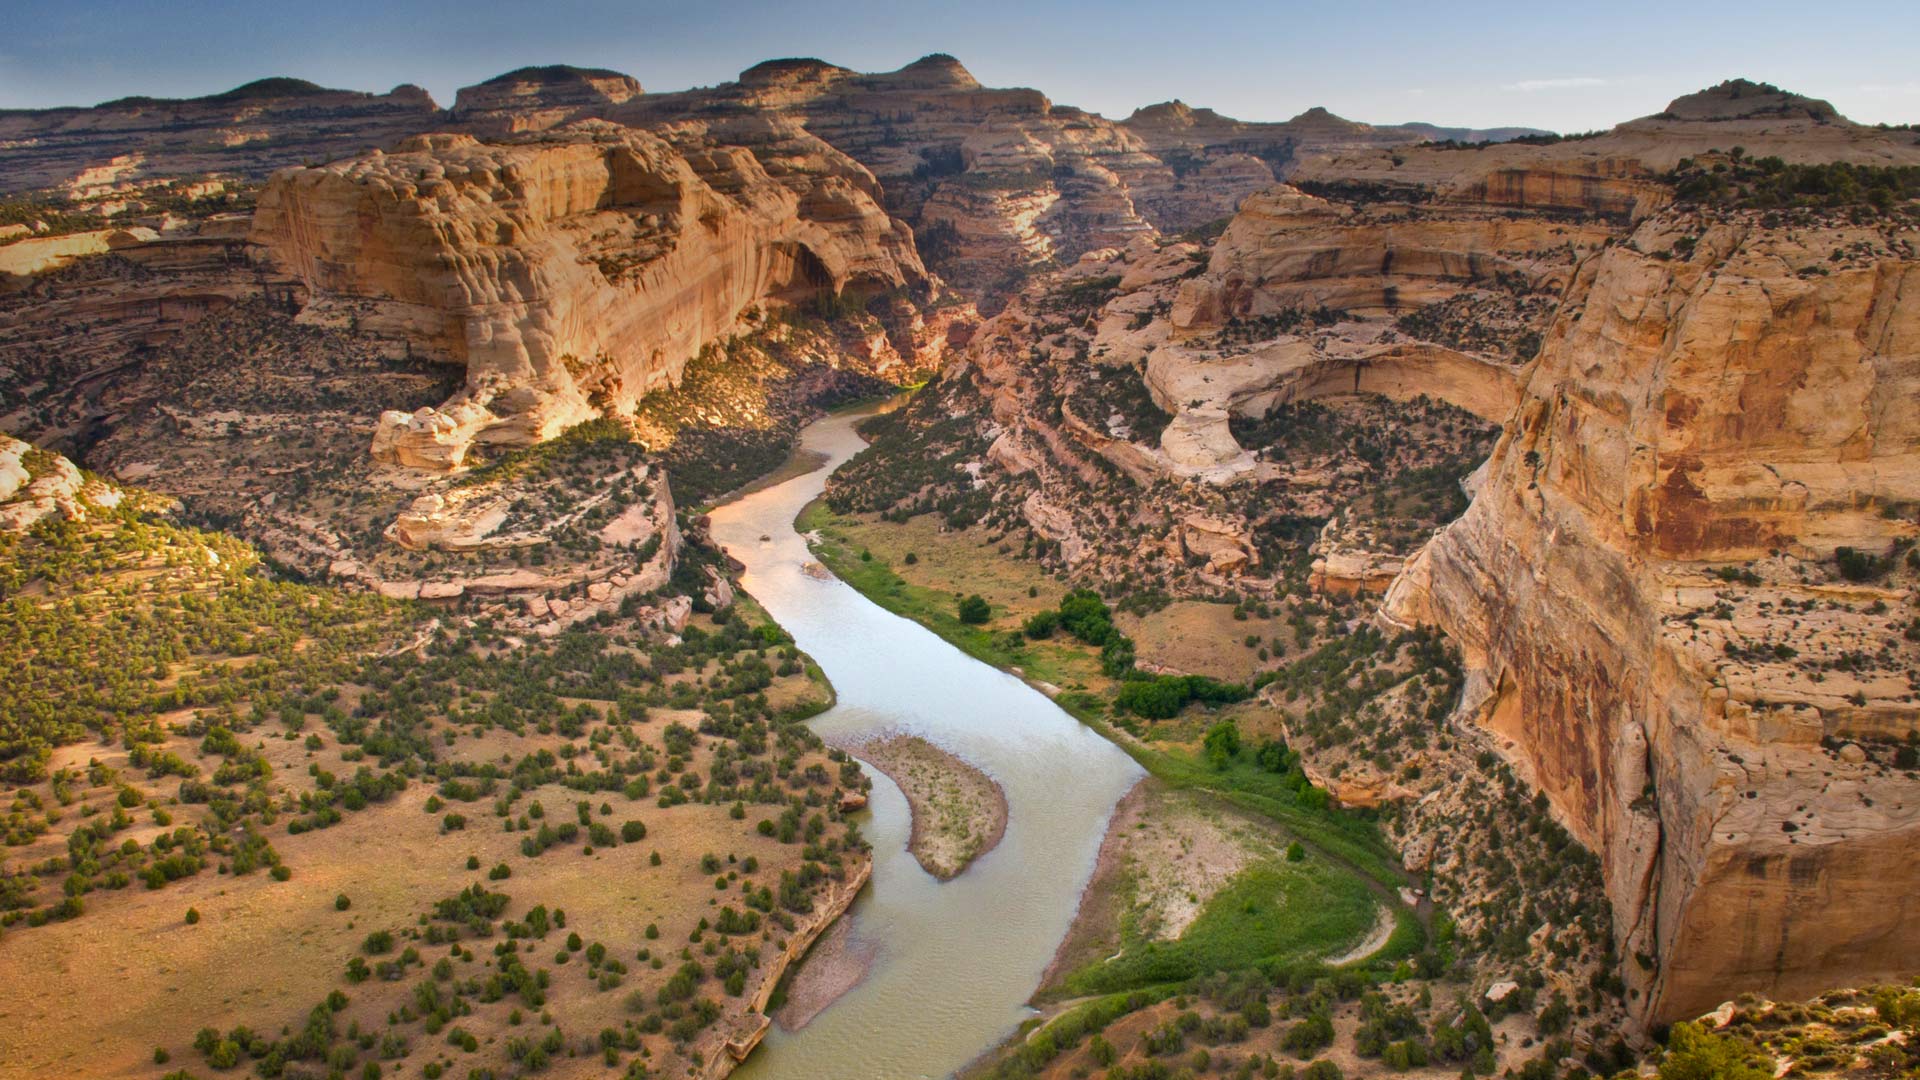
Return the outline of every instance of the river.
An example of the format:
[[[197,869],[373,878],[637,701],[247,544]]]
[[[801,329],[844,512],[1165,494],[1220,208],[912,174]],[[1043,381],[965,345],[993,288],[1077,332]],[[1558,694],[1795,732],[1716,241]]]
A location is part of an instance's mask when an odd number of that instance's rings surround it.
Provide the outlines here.
[[[838,692],[837,705],[811,722],[829,740],[895,729],[919,735],[976,764],[1000,782],[1009,803],[1009,821],[1002,843],[953,881],[939,884],[907,851],[910,815],[900,790],[875,771],[870,817],[863,830],[873,847],[873,883],[847,915],[854,941],[877,950],[868,978],[797,1033],[775,1029],[734,1075],[739,1080],[894,1080],[947,1077],[1012,1031],[1029,1012],[1025,1004],[1074,914],[1115,802],[1144,774],[1127,755],[1017,678],[970,658],[921,626],[885,611],[842,582],[803,573],[811,557],[792,521],[822,491],[829,472],[865,446],[853,427],[862,416],[841,413],[808,426],[801,447],[827,456],[820,468],[724,505],[712,514],[712,534],[746,569],[741,583],[823,668]]]

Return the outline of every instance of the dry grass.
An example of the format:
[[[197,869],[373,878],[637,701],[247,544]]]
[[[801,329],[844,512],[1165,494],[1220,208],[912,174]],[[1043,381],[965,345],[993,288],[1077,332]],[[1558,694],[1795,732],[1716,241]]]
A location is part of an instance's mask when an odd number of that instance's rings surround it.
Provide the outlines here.
[[[652,994],[673,973],[701,920],[713,920],[724,903],[743,910],[742,885],[778,889],[782,873],[801,869],[804,847],[758,834],[755,822],[778,811],[758,806],[736,821],[725,804],[690,803],[662,809],[651,796],[632,801],[617,792],[586,795],[553,783],[532,789],[513,806],[517,816],[538,801],[553,821],[575,820],[575,802],[588,800],[593,818],[615,829],[631,818],[647,824],[645,839],[584,852],[584,840],[527,858],[520,847],[524,832],[504,832],[489,799],[425,810],[435,787],[429,780],[353,814],[332,827],[291,835],[276,827],[267,833],[293,877],[277,882],[264,869],[238,878],[209,868],[156,891],[133,885],[91,894],[80,918],[8,930],[0,940],[0,973],[34,989],[0,1005],[0,1077],[154,1076],[154,1048],[167,1047],[174,1067],[203,1068],[190,1044],[198,1028],[248,1026],[269,1039],[299,1027],[312,1007],[337,988],[351,999],[337,1024],[382,1034],[420,976],[348,985],[344,970],[371,931],[391,930],[401,948],[432,904],[476,882],[513,898],[503,918],[520,919],[535,904],[566,911],[566,929],[526,942],[525,965],[552,971],[545,1007],[571,1045],[635,1018],[622,1004],[629,993]],[[85,771],[91,761],[119,770],[116,783],[71,788],[71,805],[60,807],[48,782],[33,786],[61,820],[31,844],[7,849],[8,861],[19,866],[65,854],[65,836],[93,808],[111,807],[120,782],[139,788],[150,804],[132,811],[136,823],[113,838],[146,842],[163,830],[151,817],[154,805],[173,815],[175,826],[197,819],[202,808],[177,803],[178,778],[148,779],[120,746],[90,742],[59,748],[52,765]],[[546,1034],[537,1010],[514,1026],[507,1001],[457,1019],[482,1045],[471,1056],[410,1024],[407,1070],[445,1059],[452,1075],[501,1060],[506,1037]],[[789,934],[771,925],[734,943],[762,947],[763,960],[738,998],[709,981],[700,990],[725,1012],[687,1048],[712,1059],[726,1038],[752,1028],[746,1006],[777,974]],[[324,736],[319,750],[273,726],[240,737],[272,763],[277,785],[305,788],[310,765],[348,777],[360,763],[346,761],[324,727],[308,726]],[[564,736],[490,728],[474,736],[463,728],[441,751],[448,760],[496,762],[566,745]],[[579,955],[556,962],[569,930],[630,969],[621,985],[601,991]],[[806,676],[789,676],[767,689],[775,706],[820,698],[821,687]],[[175,734],[165,746],[209,774],[223,759],[199,752],[199,740]],[[485,974],[493,939],[469,939],[473,960],[456,960],[456,978]],[[643,1039],[654,1065],[680,1071],[686,1065],[663,1034]],[[674,719],[697,727],[699,712],[661,709],[640,732],[650,742]],[[708,739],[687,758],[691,769],[710,770],[713,740]],[[451,811],[467,816],[466,828],[443,832],[442,815]],[[429,967],[449,948],[414,942]],[[489,881],[487,871],[500,863],[511,867],[510,878]],[[823,916],[797,916],[796,934],[804,933]],[[637,958],[644,948],[663,959],[659,970]],[[718,874],[701,867],[709,853],[722,863]],[[826,758],[817,750],[802,754],[800,766]],[[346,912],[334,907],[340,894],[352,901]]]
[[[1263,660],[1259,652],[1279,636],[1291,641],[1290,626],[1280,619],[1250,617],[1236,620],[1233,605],[1195,601],[1177,601],[1162,609],[1140,617],[1122,614],[1117,620],[1120,629],[1135,640],[1137,661],[1149,670],[1163,668],[1183,674],[1199,674],[1230,682],[1248,682],[1261,670],[1278,667],[1278,660]],[[1249,635],[1259,639],[1251,648],[1244,642]]]

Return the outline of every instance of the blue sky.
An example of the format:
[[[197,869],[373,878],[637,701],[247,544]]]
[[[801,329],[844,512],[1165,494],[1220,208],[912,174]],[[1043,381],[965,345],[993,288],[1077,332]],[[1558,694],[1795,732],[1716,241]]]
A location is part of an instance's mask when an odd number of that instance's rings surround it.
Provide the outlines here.
[[[250,0],[0,0],[0,108],[87,104],[133,93],[193,97],[268,75],[293,75],[332,86],[378,90],[413,81],[449,105],[455,89],[517,66],[561,62],[625,70],[653,91],[715,84],[763,58],[811,55],[860,70],[886,70],[933,51],[954,53],[988,86],[1037,86],[1054,100],[1121,117],[1137,106],[1176,97],[1248,119],[1283,119],[1316,104],[1372,123],[1420,120],[1463,125],[1517,124],[1580,131],[1657,111],[1673,96],[1734,76],[1762,79],[1830,101],[1862,122],[1920,122],[1920,66],[1912,57],[1920,13],[1913,0],[1836,0],[1819,4],[1614,0],[1579,5],[1348,1],[1343,3],[1003,0],[932,4],[870,0],[801,3],[544,0]]]

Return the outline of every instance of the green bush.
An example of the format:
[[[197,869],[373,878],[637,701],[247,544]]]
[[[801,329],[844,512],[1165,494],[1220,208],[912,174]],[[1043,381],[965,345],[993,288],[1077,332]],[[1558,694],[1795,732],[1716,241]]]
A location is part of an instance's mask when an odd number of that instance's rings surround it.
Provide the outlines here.
[[[1876,556],[1845,545],[1835,549],[1835,560],[1840,574],[1849,581],[1859,583],[1875,580],[1885,575],[1891,567],[1891,560],[1885,557]]]
[[[1135,672],[1125,680],[1116,697],[1116,705],[1123,711],[1148,719],[1166,719],[1175,716],[1189,703],[1196,701],[1214,704],[1223,704],[1244,700],[1251,693],[1243,685],[1226,683],[1204,676],[1151,676]],[[1234,730],[1230,749],[1223,734],[1216,737],[1211,730],[1208,738],[1219,741],[1225,755],[1215,760],[1213,741],[1208,744],[1208,756],[1220,769],[1239,752],[1238,732]]]
[[[1240,739],[1236,724],[1231,720],[1224,720],[1210,727],[1204,738],[1203,748],[1208,761],[1217,770],[1224,770],[1240,751]]]
[[[1052,637],[1061,621],[1059,612],[1053,608],[1033,614],[1023,624],[1023,632],[1027,638],[1038,640]]]
[[[1658,1070],[1659,1080],[1770,1080],[1773,1071],[1758,1066],[1750,1049],[1737,1039],[1712,1034],[1696,1024],[1683,1022],[1674,1026],[1667,1041],[1667,1055]]]

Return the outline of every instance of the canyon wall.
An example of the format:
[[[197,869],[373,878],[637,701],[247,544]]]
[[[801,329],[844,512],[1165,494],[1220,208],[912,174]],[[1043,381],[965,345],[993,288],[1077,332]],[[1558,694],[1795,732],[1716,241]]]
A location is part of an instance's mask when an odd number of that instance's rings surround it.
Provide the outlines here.
[[[222,174],[258,179],[284,166],[358,152],[433,128],[441,111],[425,90],[404,84],[383,95],[327,89],[297,79],[269,77],[220,94],[194,99],[126,98],[89,108],[0,111],[0,193],[54,188],[85,197],[155,180]]]
[[[1176,333],[1188,336],[1216,329],[1229,320],[1275,315],[1293,309],[1322,307],[1361,314],[1389,314],[1444,299],[1468,287],[1510,279],[1524,289],[1556,291],[1564,285],[1573,254],[1598,245],[1617,231],[1602,224],[1451,209],[1444,212],[1415,206],[1397,207],[1392,214],[1371,213],[1283,186],[1248,197],[1213,249],[1207,273],[1185,285],[1170,315]]]
[[[880,209],[873,177],[845,156],[791,128],[782,137],[811,151],[766,164],[745,149],[712,141],[698,126],[680,125],[670,141],[649,133],[590,122],[511,144],[487,144],[465,135],[424,136],[383,153],[277,174],[262,194],[252,236],[270,258],[322,297],[376,300],[365,328],[404,337],[416,350],[466,366],[467,388],[442,411],[385,417],[375,447],[406,464],[456,467],[472,441],[534,442],[606,409],[625,410],[652,389],[675,383],[689,358],[729,331],[746,308],[770,301],[805,303],[851,290],[862,296],[924,280],[910,232]]]
[[[1880,554],[1913,538],[1920,490],[1920,274],[1911,231],[1892,226],[1769,227],[1751,212],[1710,219],[1662,214],[1581,266],[1467,513],[1438,534],[1392,586],[1384,610],[1397,621],[1438,623],[1463,649],[1470,674],[1467,710],[1495,733],[1570,829],[1603,858],[1626,975],[1650,1021],[1693,1015],[1742,990],[1804,995],[1834,984],[1920,967],[1919,783],[1854,743],[1920,731],[1912,674],[1920,649],[1902,635],[1914,576],[1900,567],[1869,583],[1840,578],[1832,557],[1841,544]],[[1706,563],[1752,562],[1723,575]]]

